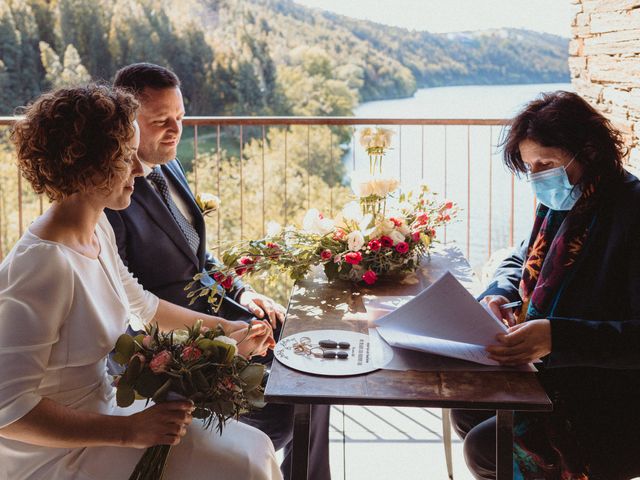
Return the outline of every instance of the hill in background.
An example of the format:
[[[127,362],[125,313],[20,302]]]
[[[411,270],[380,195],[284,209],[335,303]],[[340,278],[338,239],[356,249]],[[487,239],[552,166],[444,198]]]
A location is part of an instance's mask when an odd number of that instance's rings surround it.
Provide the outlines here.
[[[349,115],[360,101],[411,96],[420,87],[451,85],[568,82],[568,39],[529,31],[508,29],[450,34],[434,34],[407,30],[349,18],[297,5],[290,0],[184,0],[177,2],[165,0],[0,0],[0,114],[7,114],[49,88],[100,79],[110,80],[119,67],[137,61],[148,61],[170,66],[182,79],[188,113],[195,114]]]

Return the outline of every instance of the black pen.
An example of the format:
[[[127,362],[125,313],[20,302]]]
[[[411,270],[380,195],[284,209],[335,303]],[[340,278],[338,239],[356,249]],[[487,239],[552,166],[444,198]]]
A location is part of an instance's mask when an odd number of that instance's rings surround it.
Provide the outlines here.
[[[501,310],[518,307],[522,306],[522,301],[516,301],[508,303],[502,305],[499,307]]]

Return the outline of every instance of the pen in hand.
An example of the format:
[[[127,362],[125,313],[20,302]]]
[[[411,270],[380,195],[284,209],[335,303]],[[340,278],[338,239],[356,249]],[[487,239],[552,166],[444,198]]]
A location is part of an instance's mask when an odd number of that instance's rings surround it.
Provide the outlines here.
[[[499,308],[502,310],[508,309],[510,308],[514,308],[522,306],[522,301],[515,301],[513,302],[512,302],[501,305],[500,306]]]

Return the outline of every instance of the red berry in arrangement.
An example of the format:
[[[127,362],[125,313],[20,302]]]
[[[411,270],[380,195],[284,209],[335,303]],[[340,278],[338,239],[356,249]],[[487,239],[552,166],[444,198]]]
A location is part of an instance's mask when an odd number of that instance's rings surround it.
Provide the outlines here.
[[[326,249],[322,251],[320,255],[322,259],[323,260],[327,260],[331,259],[333,255],[331,251],[332,250]]]

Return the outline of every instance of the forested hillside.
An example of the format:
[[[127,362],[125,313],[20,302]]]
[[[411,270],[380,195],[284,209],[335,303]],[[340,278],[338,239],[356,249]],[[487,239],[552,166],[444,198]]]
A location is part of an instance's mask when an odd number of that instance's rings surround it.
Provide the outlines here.
[[[345,115],[360,101],[412,95],[417,87],[462,84],[515,83],[564,81],[568,80],[567,39],[527,31],[507,30],[440,35],[406,30],[348,18],[298,5],[288,0],[79,0],[0,0],[0,114],[8,114],[48,88],[96,79],[110,80],[119,66],[142,60],[168,65],[176,71],[184,83],[184,91],[189,114],[256,114]]]

